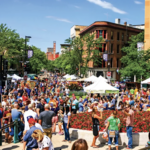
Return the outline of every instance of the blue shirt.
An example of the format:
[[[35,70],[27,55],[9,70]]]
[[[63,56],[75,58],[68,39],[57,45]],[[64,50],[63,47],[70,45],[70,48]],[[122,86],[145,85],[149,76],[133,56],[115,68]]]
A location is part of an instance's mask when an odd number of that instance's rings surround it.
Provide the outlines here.
[[[111,104],[112,107],[111,108],[115,108],[115,99],[112,99]],[[114,106],[112,106],[112,105],[113,105]]]
[[[37,129],[40,129],[34,126],[32,126],[26,133],[24,137],[23,138],[24,141],[27,142],[26,145],[27,148],[32,148],[30,149],[34,148],[38,148],[38,144],[36,140],[31,137],[32,133]]]
[[[12,109],[11,113],[12,117],[12,119],[14,122],[16,118],[17,119],[20,121],[20,115],[21,117],[22,113],[16,109]]]
[[[82,102],[79,102],[79,112],[83,112],[83,106]]]
[[[76,99],[74,100],[73,100],[72,104],[76,104],[71,107],[73,108],[71,109],[76,109],[76,105],[78,102]]]
[[[29,110],[28,109],[28,106],[25,106],[25,111]]]
[[[50,99],[51,98],[46,98],[46,102],[49,103]]]
[[[103,108],[103,110],[108,110],[108,103],[104,103],[103,106],[107,108]]]
[[[86,101],[88,103],[88,99],[86,97],[82,103],[84,104]],[[86,107],[87,105],[88,104],[85,105]]]
[[[0,130],[1,128],[1,119],[3,116],[1,109],[0,111]]]
[[[130,105],[134,105],[134,100],[133,100],[129,102]]]
[[[30,95],[31,89],[28,89],[27,87],[26,91],[28,94],[29,97]]]

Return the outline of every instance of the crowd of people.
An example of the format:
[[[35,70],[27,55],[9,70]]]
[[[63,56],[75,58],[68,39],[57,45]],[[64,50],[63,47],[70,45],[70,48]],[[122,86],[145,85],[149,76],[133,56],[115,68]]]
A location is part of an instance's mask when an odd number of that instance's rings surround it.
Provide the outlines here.
[[[127,149],[131,149],[133,144],[132,138],[132,134],[134,115],[134,111],[150,111],[150,107],[149,103],[150,99],[150,89],[146,90],[148,91],[135,89],[128,90],[128,89],[120,91],[119,95],[117,94],[111,94],[104,96],[97,94],[91,95],[87,95],[85,98],[81,97],[77,99],[75,94],[70,95],[70,91],[67,86],[67,81],[61,81],[62,77],[56,74],[48,73],[47,80],[41,81],[37,81],[35,87],[31,89],[28,84],[21,86],[20,82],[16,81],[9,89],[3,91],[2,102],[0,105],[0,127],[3,127],[13,122],[17,119],[19,121],[18,136],[19,140],[23,142],[23,149],[31,150],[39,148],[41,150],[45,150],[46,147],[48,150],[52,150],[54,149],[53,145],[51,141],[53,134],[56,134],[56,126],[58,123],[59,130],[58,134],[65,136],[63,142],[67,142],[71,143],[69,131],[69,126],[70,122],[71,114],[81,113],[92,112],[93,129],[93,133],[94,137],[91,146],[97,148],[95,144],[96,140],[99,135],[99,123],[103,116],[103,110],[113,110],[112,114],[106,121],[106,128],[104,132],[106,132],[108,136],[108,145],[110,150],[113,138],[117,150],[118,150],[118,141],[120,125],[120,120],[117,116],[117,111],[123,111],[126,115],[126,123],[127,135],[129,140],[128,144]],[[13,126],[4,129],[5,135],[5,142],[11,143],[14,135],[14,130]],[[88,147],[85,140],[80,139],[77,144],[73,144],[72,150],[76,150],[74,147],[78,146],[82,148],[81,143],[84,143],[84,147]],[[83,88],[88,85],[83,83],[82,83]],[[100,112],[100,116],[97,115],[98,110]]]

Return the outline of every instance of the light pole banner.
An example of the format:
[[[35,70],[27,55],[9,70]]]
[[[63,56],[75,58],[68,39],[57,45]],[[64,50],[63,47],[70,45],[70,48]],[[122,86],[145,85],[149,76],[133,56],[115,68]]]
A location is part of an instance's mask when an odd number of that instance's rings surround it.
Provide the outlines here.
[[[33,55],[33,50],[28,50],[28,58],[31,58]]]
[[[103,60],[106,61],[108,60],[108,54],[103,54]]]
[[[137,45],[137,50],[139,51],[144,50],[144,43],[142,42],[138,42]]]

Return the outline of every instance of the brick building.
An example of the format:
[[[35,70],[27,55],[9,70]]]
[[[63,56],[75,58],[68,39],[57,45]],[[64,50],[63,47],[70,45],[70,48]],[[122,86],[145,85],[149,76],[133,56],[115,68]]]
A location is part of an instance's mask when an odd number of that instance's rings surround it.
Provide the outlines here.
[[[56,53],[56,42],[54,40],[53,44],[53,48],[47,48],[46,56],[48,60],[54,60],[59,57],[59,53]]]
[[[150,48],[150,0],[145,0],[145,39],[144,43],[145,41],[144,49],[146,50]]]
[[[116,19],[115,23],[102,21],[97,21],[92,24],[80,32],[80,36],[83,36],[88,33],[93,34],[95,34],[95,39],[99,37],[103,37],[104,38],[104,42],[102,44],[102,48],[99,48],[100,55],[101,59],[104,52],[108,52],[109,54],[108,59],[109,57],[109,61],[107,62],[105,62],[102,58],[102,63],[96,66],[95,67],[92,61],[90,61],[88,65],[89,67],[88,75],[89,75],[93,74],[97,76],[101,75],[105,77],[106,77],[107,71],[108,71],[108,67],[110,67],[111,74],[113,79],[115,80],[119,80],[120,78],[119,74],[117,73],[117,69],[121,68],[121,63],[120,58],[121,58],[123,54],[121,50],[121,48],[127,44],[127,41],[129,41],[129,37],[131,37],[131,35],[136,35],[143,31],[144,30],[140,29],[127,25],[127,22],[123,23],[125,24],[123,25],[120,24],[120,19]]]

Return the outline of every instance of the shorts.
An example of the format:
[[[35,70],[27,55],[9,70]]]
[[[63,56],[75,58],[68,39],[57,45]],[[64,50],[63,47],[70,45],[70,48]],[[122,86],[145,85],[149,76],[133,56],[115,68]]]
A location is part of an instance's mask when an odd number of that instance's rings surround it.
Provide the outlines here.
[[[9,132],[9,135],[14,136],[14,129],[15,128],[11,127],[11,132]]]
[[[9,128],[5,128],[5,133],[8,133],[9,132]],[[7,124],[4,124],[5,127]]]
[[[63,122],[58,122],[58,125],[63,125]]]
[[[52,128],[47,128],[49,129],[43,129],[45,135],[48,136],[51,140],[52,136]]]
[[[57,123],[58,121],[58,116],[56,116],[52,118],[52,123]]]

